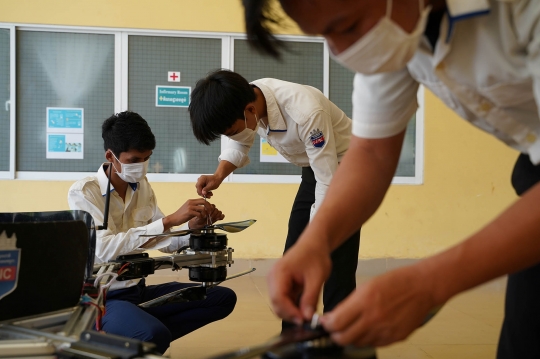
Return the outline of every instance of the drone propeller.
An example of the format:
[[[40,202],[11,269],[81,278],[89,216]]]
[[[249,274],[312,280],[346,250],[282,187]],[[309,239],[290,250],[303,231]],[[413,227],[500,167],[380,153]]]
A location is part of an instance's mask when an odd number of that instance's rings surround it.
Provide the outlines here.
[[[237,233],[242,231],[254,224],[257,220],[251,219],[247,220],[234,222],[223,223],[210,225],[200,229],[192,229],[182,230],[167,232],[159,234],[149,234],[141,235],[141,237],[161,237],[180,236],[184,236],[193,233],[198,233],[202,230],[210,230],[219,229],[231,233]]]

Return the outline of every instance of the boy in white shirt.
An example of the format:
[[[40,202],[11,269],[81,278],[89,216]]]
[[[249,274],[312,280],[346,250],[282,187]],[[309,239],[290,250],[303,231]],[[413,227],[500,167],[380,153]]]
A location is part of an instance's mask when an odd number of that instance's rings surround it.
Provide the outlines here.
[[[138,114],[127,111],[109,117],[102,125],[106,163],[101,165],[96,175],[78,181],[71,186],[68,195],[69,209],[86,211],[91,214],[97,227],[103,223],[106,193],[108,179],[106,173],[110,173],[111,186],[108,228],[97,232],[95,263],[104,263],[113,260],[119,255],[137,253],[150,249],[158,249],[165,252],[173,252],[188,244],[188,236],[158,240],[140,236],[163,233],[173,227],[185,224],[182,228],[202,228],[207,222],[207,216],[211,217],[212,222],[223,219],[224,215],[213,205],[202,199],[189,199],[175,212],[166,217],[158,207],[155,195],[146,177],[148,162],[156,143],[153,133],[145,120]],[[138,304],[196,284],[172,282],[160,285],[146,286],[144,278],[115,282],[107,294],[106,311],[102,321],[102,331],[154,343],[159,353],[164,353],[171,342],[211,322],[224,318],[233,311],[236,302],[236,294],[228,288],[218,287],[208,289],[206,300],[172,304],[142,309]]]
[[[351,119],[317,89],[313,87],[270,78],[259,79],[250,83],[239,74],[228,70],[217,70],[198,81],[192,93],[189,109],[194,134],[201,143],[207,144],[223,135],[229,136],[230,140],[219,158],[220,162],[214,174],[201,176],[196,183],[198,195],[211,197],[213,189],[217,189],[224,179],[236,169],[248,165],[250,161],[248,154],[257,133],[291,163],[302,168],[302,180],[294,202],[289,221],[285,251],[292,247],[320,206],[330,182],[348,148],[351,134]],[[325,283],[323,295],[324,311],[330,311],[355,288],[360,236],[359,229],[331,254],[333,266],[331,274]]]

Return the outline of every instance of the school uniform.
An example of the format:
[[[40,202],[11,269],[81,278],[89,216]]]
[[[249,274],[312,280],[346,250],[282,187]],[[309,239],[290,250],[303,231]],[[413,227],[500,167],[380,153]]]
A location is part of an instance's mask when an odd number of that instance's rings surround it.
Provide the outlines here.
[[[448,11],[437,19],[437,14],[431,13],[426,32],[414,57],[403,70],[372,75],[356,74],[354,79],[353,106],[353,135],[364,138],[386,138],[403,131],[417,107],[416,96],[419,83],[428,88],[450,108],[471,124],[494,136],[522,153],[515,167],[512,181],[519,195],[539,181],[540,145],[540,121],[538,107],[540,96],[540,6],[537,0],[446,0]],[[536,265],[519,273],[509,275],[504,323],[499,343],[498,358],[540,358],[540,267]]]
[[[180,289],[196,285],[192,283],[181,283],[173,282],[160,285],[146,286],[144,278],[114,282],[107,294],[106,313],[102,322],[102,329],[106,332],[155,343],[158,351],[162,353],[169,347],[170,342],[207,324],[226,317],[234,308],[236,301],[236,294],[228,288],[218,287],[208,289],[206,300],[172,304],[144,309],[136,305]],[[143,235],[164,233],[163,220],[165,216],[158,207],[155,195],[146,177],[141,182],[129,183],[124,202],[111,184],[108,229],[97,231],[95,258],[95,264],[105,263],[115,259],[118,255],[139,253],[149,249],[157,249],[169,254],[189,244],[189,236],[171,237],[160,241],[151,248],[143,249],[139,247],[148,241],[148,237],[139,237]],[[96,226],[103,224],[106,193],[108,180],[104,170],[105,163],[99,169],[96,175],[79,180],[72,185],[68,193],[68,202],[71,210],[83,210],[91,214]],[[180,228],[188,228],[186,224]]]
[[[319,90],[309,86],[268,78],[264,78],[251,82],[265,95],[268,127],[259,126],[256,132],[292,164],[302,167],[302,180],[291,211],[285,247],[285,251],[293,245],[316,212],[323,200],[331,180],[340,162],[349,146],[351,130],[351,121],[346,114],[324,96]],[[333,270],[330,277],[325,284],[323,295],[324,310],[328,312],[356,288],[355,276],[358,259],[360,232],[357,232],[332,253]],[[250,163],[248,152],[254,143],[241,143],[230,139],[218,159],[227,161],[240,168]]]

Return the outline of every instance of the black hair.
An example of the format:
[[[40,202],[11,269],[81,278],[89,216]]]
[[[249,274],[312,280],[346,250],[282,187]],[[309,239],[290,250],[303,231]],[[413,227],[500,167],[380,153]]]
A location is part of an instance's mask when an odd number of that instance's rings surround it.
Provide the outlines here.
[[[207,145],[218,138],[239,119],[244,119],[244,110],[247,105],[257,99],[253,88],[246,79],[239,74],[228,70],[215,70],[207,75],[205,78],[199,80],[191,94],[191,101],[188,109],[190,116],[193,132],[198,141]]]
[[[250,45],[258,51],[265,54],[270,55],[275,58],[280,58],[280,48],[285,48],[285,43],[277,39],[272,33],[270,26],[280,24],[282,18],[276,14],[276,12],[272,10],[270,0],[242,0],[245,12],[245,22],[247,38]]]
[[[118,159],[120,153],[129,151],[133,149],[142,152],[155,149],[156,143],[155,137],[146,121],[137,113],[129,111],[125,111],[113,115],[104,121],[102,125],[102,137],[104,141],[104,151],[110,149]]]

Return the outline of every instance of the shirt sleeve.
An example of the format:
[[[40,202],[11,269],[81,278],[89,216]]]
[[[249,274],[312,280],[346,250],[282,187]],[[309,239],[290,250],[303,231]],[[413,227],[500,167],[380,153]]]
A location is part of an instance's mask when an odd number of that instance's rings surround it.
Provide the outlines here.
[[[227,138],[226,148],[224,149],[219,157],[219,161],[224,160],[228,161],[234,165],[238,168],[242,168],[250,163],[250,158],[249,160],[248,154],[251,148],[252,144],[244,143],[240,143],[229,138]]]
[[[167,246],[159,249],[159,251],[166,253],[172,253],[183,247],[188,246],[189,246],[189,242],[190,234],[183,236],[175,236],[170,238],[170,244]],[[189,227],[188,223],[184,223],[183,225],[179,227],[174,229],[175,231],[180,230],[185,230],[189,229]]]
[[[527,46],[527,53],[528,55],[526,60],[527,68],[530,72],[533,84],[533,91],[538,113],[540,118],[540,24],[537,20],[537,16],[531,16],[531,11],[525,11],[523,12],[519,12],[520,16],[516,18],[516,21],[524,26],[529,23],[526,19],[534,19],[534,24],[531,24],[530,31],[526,36],[530,41]],[[532,163],[536,165],[540,164],[540,134],[536,134],[534,143],[532,143],[528,150],[529,155]],[[534,8],[535,12],[538,10]]]
[[[144,249],[139,247],[150,239],[149,237],[140,237],[140,235],[155,234],[162,233],[164,229],[161,217],[155,220],[147,225],[130,229],[126,232],[118,232],[113,221],[109,220],[107,229],[96,231],[96,243],[95,260],[96,264],[107,262],[114,259],[119,255],[137,252],[142,252],[150,248]],[[89,213],[93,218],[96,226],[103,224],[104,218],[103,210],[105,205],[105,197],[100,194],[99,186],[96,186],[97,191],[93,191],[85,187],[82,189],[71,189],[68,193],[68,203],[71,210],[83,210]],[[170,241],[162,241],[160,247],[168,245]]]
[[[337,169],[338,164],[338,160],[335,139],[330,115],[323,110],[317,110],[304,125],[299,126],[299,134],[305,145],[310,165],[314,173],[316,179],[315,198],[315,202],[312,206],[310,216],[312,219],[321,204],[327,191],[328,187],[333,176]]]
[[[393,136],[404,130],[418,106],[417,101],[417,93],[419,85],[412,77],[406,67],[402,70],[372,75],[356,74],[354,79],[353,102],[353,123],[352,134],[357,137],[366,138],[384,138]]]

